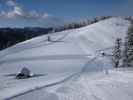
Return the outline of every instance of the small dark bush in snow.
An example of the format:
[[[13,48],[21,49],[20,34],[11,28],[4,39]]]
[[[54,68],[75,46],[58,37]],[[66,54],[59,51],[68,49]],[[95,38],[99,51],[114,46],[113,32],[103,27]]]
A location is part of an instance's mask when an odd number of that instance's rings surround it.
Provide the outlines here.
[[[29,69],[25,67],[23,68],[22,69],[16,76],[17,79],[23,79],[31,77],[31,73]]]

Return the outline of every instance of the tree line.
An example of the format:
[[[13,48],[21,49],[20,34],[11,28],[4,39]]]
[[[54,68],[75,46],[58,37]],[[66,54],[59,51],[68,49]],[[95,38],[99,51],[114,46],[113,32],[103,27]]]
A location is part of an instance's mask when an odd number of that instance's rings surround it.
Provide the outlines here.
[[[115,68],[124,67],[133,67],[133,21],[131,21],[131,24],[126,34],[126,36],[124,41],[122,44],[122,39],[121,38],[117,38],[115,44],[113,51],[113,54],[112,59],[113,65]]]
[[[40,35],[47,34],[50,30],[51,32],[52,28],[0,28],[0,50],[4,49],[13,45],[20,42],[27,40]]]

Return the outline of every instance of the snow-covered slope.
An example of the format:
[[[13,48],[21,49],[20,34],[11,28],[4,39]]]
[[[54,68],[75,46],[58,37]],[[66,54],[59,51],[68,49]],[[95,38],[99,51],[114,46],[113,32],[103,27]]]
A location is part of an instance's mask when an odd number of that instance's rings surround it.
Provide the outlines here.
[[[95,24],[87,26],[82,28],[76,29],[50,34],[52,41],[48,42],[47,39],[47,35],[42,36],[25,41],[7,49],[0,52],[0,58],[1,56],[0,63],[0,78],[1,76],[0,83],[0,98],[4,99],[5,98],[9,98],[13,96],[15,96],[22,93],[26,93],[26,91],[33,90],[39,87],[43,87],[47,84],[58,83],[65,82],[61,80],[69,79],[70,76],[81,71],[82,70],[94,71],[103,69],[103,67],[106,67],[110,68],[109,64],[107,62],[106,65],[103,62],[107,61],[106,58],[99,58],[94,62],[90,61],[96,56],[96,51],[103,49],[112,47],[115,40],[115,39],[119,37],[124,38],[129,25],[130,25],[128,21],[121,18],[112,18],[107,20],[101,21]],[[28,67],[33,73],[37,74],[41,74],[42,76],[29,79],[24,81],[22,80],[16,80],[15,81],[14,76],[8,74],[13,74],[19,71],[22,67]],[[7,91],[12,93],[8,94],[7,96]],[[22,87],[18,89],[19,85]],[[30,85],[32,81],[33,85]]]
[[[51,35],[52,40],[57,42],[48,42],[46,41],[47,37],[46,35],[35,38],[32,39],[16,45],[12,47],[1,52],[0,53],[1,58],[0,63],[1,63],[3,67],[3,71],[6,72],[7,61],[10,66],[13,65],[14,67],[19,66],[19,68],[25,66],[23,65],[30,67],[30,66],[34,67],[35,66],[36,71],[40,69],[39,67],[44,68],[45,69],[40,71],[46,71],[49,69],[55,71],[53,72],[57,71],[53,67],[53,65],[62,66],[62,64],[64,65],[63,66],[71,66],[68,64],[72,64],[75,63],[75,58],[83,58],[79,56],[82,55],[89,55],[95,53],[95,51],[113,46],[113,44],[115,40],[115,38],[121,37],[123,38],[127,29],[129,25],[129,22],[120,18],[112,18],[107,20],[85,27],[79,29],[66,31],[52,34]],[[78,65],[81,66],[82,64],[76,64],[76,68],[77,70]],[[64,59],[66,64],[67,60],[68,61],[67,65],[65,64],[64,63]],[[14,70],[13,68],[13,72],[17,72],[15,71],[19,69]],[[6,62],[6,66],[4,68],[4,66]],[[83,60],[79,59],[80,60],[79,62]],[[47,65],[48,69],[46,68]],[[74,59],[74,61],[71,60]],[[63,67],[63,69],[64,71],[64,67]]]
[[[53,87],[47,88],[42,89],[31,92],[13,99],[14,100],[28,100],[30,99],[35,100],[39,99],[40,100],[133,100],[133,69],[130,69],[126,70],[110,70],[108,74],[102,73],[102,72],[90,74],[88,73],[83,73],[78,77],[74,77],[70,80],[69,81],[59,85]]]

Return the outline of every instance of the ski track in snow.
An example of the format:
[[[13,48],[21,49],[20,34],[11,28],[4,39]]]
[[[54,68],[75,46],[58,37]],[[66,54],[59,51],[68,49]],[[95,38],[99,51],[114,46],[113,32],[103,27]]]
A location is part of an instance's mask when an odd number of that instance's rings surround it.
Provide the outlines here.
[[[113,71],[115,72],[110,72],[110,74],[108,75],[102,74],[98,76],[88,74],[84,73],[80,76],[76,82],[70,82],[60,86],[60,87],[56,89],[56,91],[60,99],[59,100],[92,100],[133,100],[133,92],[132,88],[133,84],[133,79],[126,76],[120,74],[119,71]],[[122,72],[122,74],[127,73],[129,75],[127,72]],[[122,79],[127,79],[128,81],[129,82],[125,82],[127,81]],[[66,92],[64,91],[67,90]],[[101,75],[101,79],[100,77]],[[116,75],[113,75],[114,74]]]
[[[4,99],[7,100],[11,100],[12,99],[23,95],[34,91],[46,88],[56,85],[61,84],[67,81],[78,74],[80,73],[75,73],[59,81],[55,82],[42,86],[36,87],[32,89],[30,89],[27,91],[23,92],[19,94],[17,94],[13,96],[6,98]]]
[[[51,55],[47,56],[46,54],[46,56],[32,57],[26,58],[28,57],[24,58],[20,58],[12,59],[3,60],[3,62],[1,59],[0,64],[6,63],[10,63],[24,61],[32,61],[37,60],[35,61],[40,60],[65,60],[69,59],[67,60],[76,59],[89,59],[87,58],[93,56],[91,55]]]
[[[33,98],[33,100],[36,100],[34,97],[39,96],[38,98],[41,98],[38,100],[43,100],[46,98],[47,98],[46,100],[51,100],[51,97],[46,96],[45,94],[49,93],[50,94],[54,94],[50,96],[54,96],[56,99],[54,100],[132,100],[133,98],[132,94],[133,94],[132,86],[133,84],[132,79],[133,81],[132,76],[130,78],[128,77],[129,73],[125,72],[120,73],[116,71],[111,71],[109,75],[105,75],[104,73],[99,73],[91,75],[91,74],[86,73],[82,73],[82,75],[80,75],[80,77],[75,76],[68,81],[61,84],[58,84],[58,86],[54,86],[48,87],[46,90],[45,88],[40,90],[29,93],[28,93],[25,95],[21,95],[20,97],[12,99],[15,100],[21,100],[22,98],[26,100],[28,100],[27,97],[33,96]],[[123,73],[127,73],[127,76],[120,74],[125,74]],[[126,78],[126,80],[123,80],[124,77],[124,79]],[[128,80],[128,82],[125,81]],[[76,80],[74,79],[77,78]],[[116,75],[113,75],[114,74]],[[115,77],[117,78],[114,78]],[[53,91],[55,92],[52,92]]]

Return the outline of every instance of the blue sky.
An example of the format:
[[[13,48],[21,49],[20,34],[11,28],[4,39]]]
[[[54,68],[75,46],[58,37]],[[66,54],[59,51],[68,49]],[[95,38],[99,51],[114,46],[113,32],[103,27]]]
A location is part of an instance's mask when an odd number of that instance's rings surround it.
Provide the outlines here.
[[[29,9],[35,9],[39,11],[44,12],[44,11],[54,15],[57,16],[65,17],[66,18],[70,18],[68,17],[72,18],[76,17],[80,18],[80,17],[82,18],[90,16],[105,15],[110,15],[119,13],[120,8],[121,9],[125,9],[126,6],[128,6],[128,0],[23,0],[18,1],[24,5]],[[119,11],[116,13],[114,12]],[[130,12],[129,13],[130,15]]]
[[[7,27],[5,26],[11,27],[9,26],[16,27],[35,26],[39,26],[43,27],[66,23],[66,22],[77,21],[87,18],[91,18],[97,16],[107,15],[120,16],[125,16],[132,15],[133,13],[133,0],[0,0],[0,27]],[[6,20],[6,23],[3,22]]]

